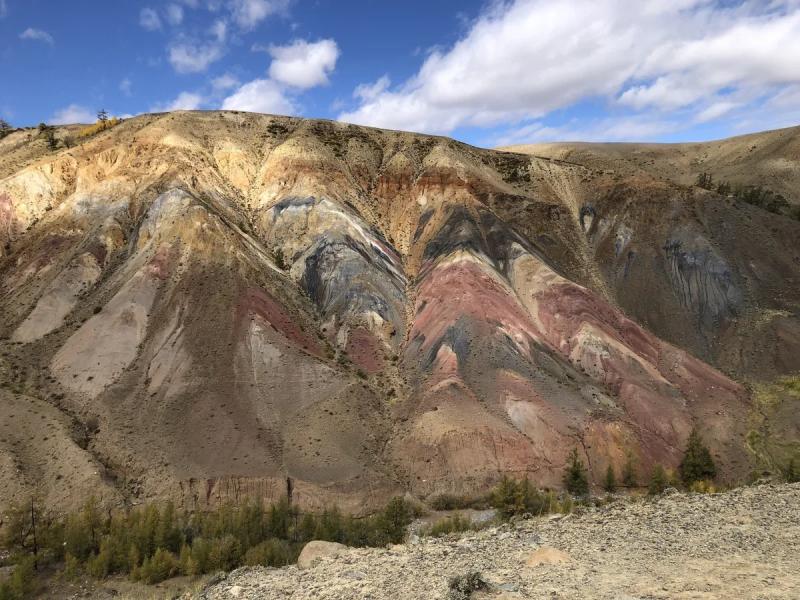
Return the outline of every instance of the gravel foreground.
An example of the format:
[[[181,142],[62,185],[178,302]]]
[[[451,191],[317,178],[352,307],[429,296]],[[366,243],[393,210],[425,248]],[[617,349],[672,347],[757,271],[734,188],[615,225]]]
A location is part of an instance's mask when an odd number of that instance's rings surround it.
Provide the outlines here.
[[[671,493],[653,501],[619,502],[571,515],[528,519],[455,538],[427,539],[384,549],[351,549],[336,559],[322,559],[307,571],[296,568],[240,568],[200,593],[203,600],[241,599],[329,599],[334,600],[445,599],[448,577],[478,570],[490,585],[490,591],[473,594],[473,598],[513,599],[528,598],[611,598],[624,600],[662,598],[800,598],[800,484],[752,486],[717,495]]]

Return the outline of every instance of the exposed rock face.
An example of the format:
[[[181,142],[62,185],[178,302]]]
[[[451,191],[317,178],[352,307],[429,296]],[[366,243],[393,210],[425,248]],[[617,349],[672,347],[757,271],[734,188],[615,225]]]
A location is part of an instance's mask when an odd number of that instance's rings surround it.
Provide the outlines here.
[[[472,599],[515,600],[546,597],[570,599],[667,598],[796,598],[800,587],[796,558],[800,545],[800,485],[744,487],[721,495],[671,494],[652,501],[620,502],[567,517],[532,519],[453,537],[430,539],[386,549],[352,549],[343,557],[321,561],[313,570],[303,571],[294,566],[277,569],[247,567],[236,570],[198,595],[205,600],[222,600],[230,598],[289,600],[358,600],[368,597],[376,600],[447,599],[448,578],[478,571],[490,589],[472,595]]]
[[[796,370],[800,266],[795,245],[799,223],[666,182],[611,184],[603,173],[559,161],[476,149],[445,139],[264,115],[195,112],[136,117],[70,150],[48,153],[18,132],[0,141],[0,281],[0,375],[13,389],[49,402],[78,426],[93,420],[84,459],[102,462],[117,495],[141,499],[172,497],[193,508],[252,495],[271,501],[285,496],[310,509],[337,502],[346,510],[364,510],[396,494],[473,493],[493,484],[502,473],[529,477],[540,485],[559,486],[567,454],[578,446],[595,482],[632,452],[644,478],[655,463],[675,467],[692,424],[700,422],[724,479],[741,479],[753,466],[744,445],[751,405],[743,380],[757,372],[768,378]],[[774,346],[769,356],[744,352],[755,343]],[[24,461],[11,447],[8,460]],[[0,505],[15,496],[1,491]]]

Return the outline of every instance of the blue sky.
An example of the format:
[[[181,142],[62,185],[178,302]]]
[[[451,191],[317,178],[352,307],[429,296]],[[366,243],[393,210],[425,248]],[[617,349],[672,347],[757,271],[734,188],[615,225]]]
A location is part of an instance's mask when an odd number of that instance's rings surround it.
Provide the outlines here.
[[[800,123],[800,0],[482,0],[393,2],[373,0],[114,0],[0,0],[0,116],[15,125],[89,121],[99,107],[119,116],[176,108],[225,108],[348,120],[363,124],[444,134],[482,146],[552,140],[667,141],[702,140]]]

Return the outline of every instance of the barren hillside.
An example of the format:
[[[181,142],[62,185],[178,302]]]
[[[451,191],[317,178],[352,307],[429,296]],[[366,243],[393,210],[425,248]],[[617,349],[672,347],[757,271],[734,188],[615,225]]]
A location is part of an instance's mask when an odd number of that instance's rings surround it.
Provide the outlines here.
[[[661,178],[634,168],[623,177],[604,163],[483,150],[443,138],[357,127],[340,123],[231,112],[180,112],[139,116],[68,148],[51,151],[34,130],[16,132],[0,141],[0,368],[3,419],[0,434],[1,506],[34,491],[66,507],[91,489],[108,502],[139,502],[170,497],[191,508],[251,495],[271,500],[287,496],[309,509],[336,502],[347,510],[362,511],[394,494],[474,493],[493,484],[501,474],[526,475],[540,485],[559,486],[567,454],[577,446],[598,483],[607,467],[634,453],[644,476],[657,463],[675,467],[692,424],[700,424],[726,481],[742,481],[753,469],[796,450],[798,397],[780,386],[767,410],[754,401],[753,384],[767,386],[800,370],[800,222],[686,184],[692,173]],[[774,160],[796,164],[796,131],[789,141],[771,146]],[[66,480],[82,493],[64,493]]]

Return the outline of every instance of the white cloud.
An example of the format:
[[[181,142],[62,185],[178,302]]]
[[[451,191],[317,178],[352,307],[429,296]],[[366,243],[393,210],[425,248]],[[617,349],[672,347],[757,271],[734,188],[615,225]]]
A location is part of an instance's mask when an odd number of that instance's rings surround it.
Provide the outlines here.
[[[6,16],[7,12],[7,7],[6,0],[0,0],[0,18],[2,18]]]
[[[132,90],[132,81],[126,77],[120,82],[119,87],[120,91],[126,96],[131,96]]]
[[[180,25],[183,21],[184,15],[183,7],[177,4],[168,4],[165,10],[166,18],[169,23],[174,26]]]
[[[230,89],[239,85],[239,80],[234,76],[226,72],[225,74],[213,79],[211,83],[214,90],[217,91],[225,91]]]
[[[714,120],[728,113],[741,105],[741,103],[729,101],[719,101],[711,104],[696,115],[694,119],[695,123],[702,123]]]
[[[160,18],[154,9],[147,7],[141,10],[139,22],[143,28],[149,31],[153,31],[161,29],[162,26]]]
[[[510,128],[492,140],[488,145],[496,147],[540,142],[561,141],[625,141],[654,139],[658,136],[674,131],[681,126],[678,122],[654,118],[649,115],[633,115],[622,117],[610,117],[582,122],[573,121],[563,126],[549,126],[538,121]]]
[[[445,133],[462,126],[486,126],[523,119],[538,119],[553,111],[589,99],[603,99],[628,111],[668,111],[686,110],[713,115],[712,103],[738,101],[725,96],[742,94],[754,97],[760,93],[775,93],[783,86],[800,83],[800,4],[795,0],[750,1],[718,3],[707,0],[513,0],[493,2],[452,48],[435,50],[426,58],[416,74],[401,85],[361,99],[357,109],[339,115],[340,119],[370,125]]]
[[[91,110],[87,107],[76,104],[70,104],[70,105],[57,111],[49,121],[52,124],[57,125],[81,123],[94,123],[96,120],[96,112]]]
[[[391,83],[391,81],[388,75],[384,75],[371,84],[361,84],[356,87],[353,93],[354,97],[359,98],[364,101],[368,101],[373,100],[388,89]]]
[[[231,13],[235,23],[242,29],[247,31],[253,29],[264,20],[271,15],[285,11],[289,4],[289,0],[230,0]]]
[[[204,97],[199,94],[185,91],[180,93],[173,101],[167,103],[154,105],[151,109],[152,112],[166,112],[178,110],[195,110],[200,108],[205,101]]]
[[[237,110],[253,112],[287,115],[297,114],[297,109],[290,99],[286,96],[282,88],[274,81],[267,79],[257,79],[242,85],[236,92],[224,99],[221,109],[226,110]]]
[[[339,54],[339,50],[335,41],[331,39],[325,39],[313,43],[303,40],[297,40],[286,46],[272,46],[269,51],[273,58],[269,71],[270,77],[276,81],[296,88],[305,89],[328,83],[328,75],[334,70]]]
[[[53,37],[45,31],[38,29],[32,28],[28,28],[19,35],[20,39],[27,40],[40,41],[46,43],[53,46],[55,42]]]
[[[224,51],[223,47],[216,43],[201,43],[190,40],[183,40],[170,45],[168,51],[168,57],[171,64],[178,73],[192,73],[203,72],[213,63],[222,58]]]
[[[219,19],[214,22],[209,31],[211,35],[215,37],[218,42],[222,43],[226,40],[227,34],[227,24],[225,20]]]

